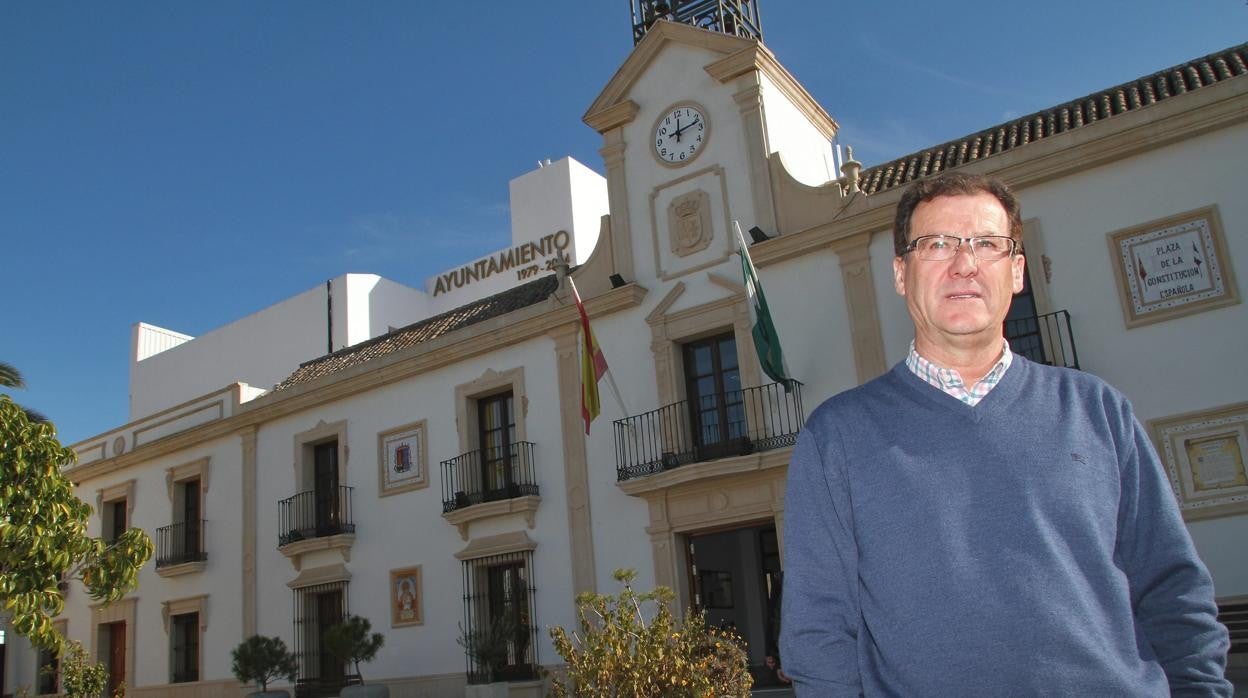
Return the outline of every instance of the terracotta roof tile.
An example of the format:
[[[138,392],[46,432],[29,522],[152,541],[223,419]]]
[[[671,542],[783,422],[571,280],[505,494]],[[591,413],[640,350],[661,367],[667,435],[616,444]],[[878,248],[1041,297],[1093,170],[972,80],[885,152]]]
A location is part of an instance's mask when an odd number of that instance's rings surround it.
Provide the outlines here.
[[[297,370],[273,388],[273,392],[281,391],[437,338],[451,332],[543,301],[558,289],[558,275],[551,274],[508,290],[459,307],[447,312],[415,323],[367,341],[340,350],[333,353],[301,364]]]
[[[939,172],[1131,111],[1226,80],[1243,76],[1248,72],[1248,42],[1027,116],[863,170],[859,186],[868,194],[874,194]]]

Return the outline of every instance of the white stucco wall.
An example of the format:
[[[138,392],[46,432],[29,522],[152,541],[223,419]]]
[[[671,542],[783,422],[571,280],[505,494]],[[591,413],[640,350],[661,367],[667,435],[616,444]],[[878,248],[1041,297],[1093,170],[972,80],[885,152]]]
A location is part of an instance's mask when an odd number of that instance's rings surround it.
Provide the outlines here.
[[[300,363],[325,353],[327,347],[326,292],[323,284],[265,309],[140,361],[132,361],[130,383],[131,403],[130,420],[135,420],[237,381],[268,387],[283,379]]]
[[[241,551],[242,528],[239,506],[241,499],[241,441],[233,436],[202,443],[180,452],[148,460],[131,468],[87,481],[77,488],[77,495],[96,509],[98,491],[134,480],[129,526],[144,529],[156,544],[158,529],[173,524],[175,505],[170,498],[166,478],[166,469],[208,458],[207,473],[201,487],[204,549],[208,558],[203,572],[165,578],[155,572],[156,555],[140,570],[138,589],[126,597],[138,599],[135,627],[127,627],[127,633],[133,633],[135,652],[134,675],[126,678],[130,687],[169,683],[169,639],[162,614],[162,601],[182,599],[206,594],[205,610],[209,618],[200,618],[203,629],[201,677],[221,679],[230,677],[230,652],[241,637]],[[90,649],[95,643],[90,599],[80,583],[73,581],[66,595],[67,636]],[[102,520],[98,509],[89,521],[88,535],[101,536]]]
[[[718,82],[702,68],[723,55],[681,44],[667,44],[662,48],[651,67],[636,80],[628,96],[642,108],[626,129],[625,166],[628,178],[630,228],[632,233],[635,274],[638,279],[654,278],[660,265],[670,274],[706,261],[711,253],[700,253],[684,258],[673,258],[667,233],[667,205],[675,195],[699,188],[709,195],[713,230],[712,249],[721,251],[730,249],[728,223],[737,218],[745,231],[756,222],[747,163],[747,144],[739,109],[732,96],[734,89]],[[706,140],[695,160],[677,169],[663,165],[654,155],[652,132],[657,119],[675,105],[687,102],[699,104],[707,118]],[[657,222],[659,239],[655,240]]]
[[[429,297],[422,291],[371,273],[353,273],[352,280],[368,278],[375,280],[357,292],[367,292],[368,327],[362,338],[370,338],[382,336],[392,327],[404,327],[429,316]],[[352,298],[357,295],[356,287],[352,286]]]
[[[140,359],[145,349],[154,346],[148,338],[168,331],[141,323],[135,326],[135,350],[130,367],[131,421],[137,420],[237,381],[266,389],[283,380],[303,362],[326,354],[329,349],[329,321],[332,306],[333,350],[338,350],[385,333],[390,326],[399,327],[424,317],[428,309],[422,292],[372,274],[345,274],[332,279],[330,291],[322,284],[198,337],[170,345],[163,350]]]
[[[554,273],[554,265],[561,256],[574,264],[584,263],[596,244],[603,216],[608,212],[606,180],[601,176],[569,156],[512,179],[509,185],[512,237],[511,246],[446,270],[427,279],[424,288],[430,299],[429,314],[440,313],[509,289],[531,280]]]
[[[779,152],[790,174],[801,183],[816,186],[839,177],[839,173],[835,171],[831,143],[775,84],[769,77],[760,73],[768,146],[771,152]]]
[[[347,420],[347,459],[343,484],[353,487],[352,506],[357,536],[346,565],[352,575],[348,593],[350,612],[365,616],[388,635],[387,644],[368,668],[369,677],[399,677],[463,672],[464,656],[454,641],[463,618],[462,568],[453,555],[467,545],[456,529],[442,518],[442,474],[439,462],[461,455],[455,412],[456,386],[474,380],[491,368],[500,372],[523,365],[527,403],[517,399],[516,411],[524,409],[525,437],[535,444],[535,462],[542,501],[531,530],[519,514],[471,524],[472,538],[523,529],[539,545],[533,554],[537,617],[542,626],[574,622],[570,577],[560,571],[571,569],[568,534],[553,340],[540,338],[267,424],[258,437],[258,461],[260,466],[258,572],[260,578],[258,627],[261,634],[278,635],[292,642],[292,592],[284,583],[299,574],[277,549],[278,501],[297,493],[293,458],[296,435],[323,424]],[[430,487],[387,497],[378,497],[378,432],[425,419]],[[424,623],[419,626],[389,629],[388,570],[413,565],[422,565]],[[306,557],[304,569],[343,561],[334,552]],[[545,632],[539,634],[539,655],[544,662],[555,657]]]

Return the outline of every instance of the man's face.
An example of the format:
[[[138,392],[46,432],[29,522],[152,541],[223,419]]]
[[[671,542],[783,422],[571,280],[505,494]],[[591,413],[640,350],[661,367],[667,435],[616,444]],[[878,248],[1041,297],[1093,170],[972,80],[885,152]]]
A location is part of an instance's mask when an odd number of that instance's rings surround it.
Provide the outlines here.
[[[928,357],[941,357],[950,352],[1000,345],[1002,338],[1002,325],[1013,295],[1023,289],[1024,258],[1021,254],[994,261],[974,259],[967,242],[963,242],[954,258],[946,261],[921,261],[913,252],[894,259],[894,279],[896,292],[904,297],[916,331],[916,350]],[[1006,211],[995,197],[985,191],[972,195],[942,196],[919,204],[913,213],[908,241],[924,235],[943,233],[963,237],[994,235],[1009,237],[1009,223]]]

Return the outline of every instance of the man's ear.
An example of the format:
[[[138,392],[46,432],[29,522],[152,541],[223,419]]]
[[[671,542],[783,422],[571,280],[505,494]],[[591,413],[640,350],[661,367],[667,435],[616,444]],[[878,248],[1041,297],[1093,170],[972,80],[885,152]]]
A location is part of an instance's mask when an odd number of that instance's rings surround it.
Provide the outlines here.
[[[902,257],[893,257],[894,286],[895,290],[898,295],[905,296],[905,285],[904,281],[905,265],[905,259]]]
[[[1024,289],[1025,269],[1025,258],[1023,254],[1018,254],[1011,258],[1013,289],[1013,293],[1019,293]]]

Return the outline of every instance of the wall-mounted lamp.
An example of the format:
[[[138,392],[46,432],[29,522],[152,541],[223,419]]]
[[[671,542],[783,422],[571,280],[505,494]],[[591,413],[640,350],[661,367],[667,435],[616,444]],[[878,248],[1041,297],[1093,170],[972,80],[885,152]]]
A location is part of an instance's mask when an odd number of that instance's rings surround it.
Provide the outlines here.
[[[618,288],[627,285],[621,274],[615,273],[609,276],[610,281],[613,288]]]
[[[749,228],[749,233],[753,243],[760,243],[771,238],[757,226]]]

